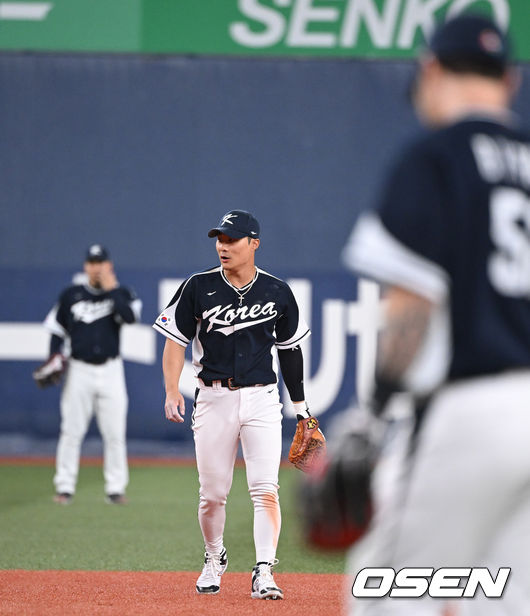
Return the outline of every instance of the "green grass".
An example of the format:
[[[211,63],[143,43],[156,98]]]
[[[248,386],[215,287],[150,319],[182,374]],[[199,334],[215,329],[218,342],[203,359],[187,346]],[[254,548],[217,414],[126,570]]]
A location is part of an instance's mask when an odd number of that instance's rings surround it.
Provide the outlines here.
[[[102,472],[100,467],[82,467],[74,502],[67,507],[52,503],[52,480],[54,469],[50,466],[0,466],[0,569],[158,570],[199,570],[203,556],[203,543],[197,519],[198,489],[197,473],[195,467],[132,467],[128,494],[130,505],[123,507],[104,504]],[[308,549],[303,543],[295,503],[297,471],[293,469],[280,469],[282,516],[282,529],[277,555],[280,560],[279,571],[335,573],[344,572],[343,554],[325,554]],[[236,468],[231,492],[228,500],[225,542],[229,555],[231,571],[248,571],[254,563],[254,550],[252,536],[252,507],[247,488],[244,469]]]

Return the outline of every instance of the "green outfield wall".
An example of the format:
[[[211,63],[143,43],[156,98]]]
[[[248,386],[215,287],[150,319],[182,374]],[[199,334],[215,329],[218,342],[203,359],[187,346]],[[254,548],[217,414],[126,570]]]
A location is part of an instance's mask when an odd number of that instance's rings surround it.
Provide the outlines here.
[[[139,53],[340,57],[409,58],[436,22],[469,10],[482,11],[494,17],[498,23],[512,33],[518,59],[530,61],[530,0],[71,0],[27,1],[0,1],[0,50],[19,50]]]

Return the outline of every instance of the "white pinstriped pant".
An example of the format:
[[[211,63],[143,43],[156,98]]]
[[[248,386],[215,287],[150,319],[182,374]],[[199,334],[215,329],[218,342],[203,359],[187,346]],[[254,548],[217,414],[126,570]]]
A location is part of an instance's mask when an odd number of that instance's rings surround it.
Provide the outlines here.
[[[198,518],[208,553],[219,553],[223,546],[223,534],[225,522],[225,505],[232,482],[234,465],[240,439],[244,457],[249,491],[254,507],[254,540],[256,552],[256,561],[272,561],[275,556],[281,525],[281,517],[278,493],[278,473],[281,456],[281,407],[278,388],[275,384],[243,388],[233,391],[220,386],[216,381],[212,387],[207,387],[199,379],[199,390],[196,399],[192,425],[193,429],[200,486]]]
[[[75,493],[78,475],[81,446],[91,420],[94,414],[103,440],[104,460],[104,489],[106,494],[124,494],[129,479],[126,448],[126,421],[128,400],[127,396],[123,363],[122,358],[114,358],[101,365],[94,365],[74,359],[69,360],[67,373],[61,397],[61,430],[57,449],[56,470],[54,485],[58,493]]]
[[[386,456],[382,458],[374,478],[377,511],[372,530],[350,554],[350,571],[356,573],[364,567],[393,567],[396,571],[404,567],[489,567],[494,577],[501,566],[512,568],[502,599],[486,599],[480,589],[474,599],[454,600],[450,607],[441,599],[358,599],[351,603],[351,616],[517,616],[528,613],[530,602],[530,371],[524,370],[496,376],[472,379],[445,387],[432,402],[421,428],[416,451],[408,462],[405,455],[411,426],[404,424],[395,436]]]

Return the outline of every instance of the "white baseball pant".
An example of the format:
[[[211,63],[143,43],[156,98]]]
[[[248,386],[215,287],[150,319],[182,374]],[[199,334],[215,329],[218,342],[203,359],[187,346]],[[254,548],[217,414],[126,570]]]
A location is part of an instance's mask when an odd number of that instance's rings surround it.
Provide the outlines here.
[[[278,388],[275,384],[229,390],[216,381],[212,387],[205,386],[200,380],[192,420],[200,487],[198,517],[207,552],[215,554],[222,550],[226,500],[232,483],[234,465],[240,439],[246,468],[247,482],[254,509],[254,540],[256,552],[256,562],[271,562],[275,557],[281,524],[281,517],[278,493],[278,473],[281,456],[281,423],[282,419]]]
[[[70,358],[61,398],[61,430],[57,449],[56,470],[54,485],[58,493],[75,493],[78,476],[81,446],[90,422],[94,414],[103,440],[104,464],[104,489],[106,494],[124,494],[129,479],[126,448],[126,419],[128,402],[122,358],[114,358],[101,365],[95,365]]]
[[[381,460],[374,479],[377,512],[372,530],[350,554],[350,571],[358,572],[364,567],[393,567],[396,571],[404,567],[488,567],[495,577],[500,566],[513,568],[502,599],[486,599],[479,588],[475,598],[458,599],[449,604],[440,599],[358,599],[350,602],[350,613],[355,616],[443,616],[510,616],[526,613],[530,604],[530,472],[530,371],[521,371],[485,378],[478,378],[447,386],[433,400],[421,427],[415,452],[407,456],[411,425],[403,424],[398,431],[388,452]]]

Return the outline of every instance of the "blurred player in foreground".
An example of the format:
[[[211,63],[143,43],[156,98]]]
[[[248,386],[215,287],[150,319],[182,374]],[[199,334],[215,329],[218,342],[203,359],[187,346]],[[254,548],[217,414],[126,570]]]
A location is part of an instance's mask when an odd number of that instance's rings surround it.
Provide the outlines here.
[[[62,292],[57,303],[46,318],[45,325],[51,333],[49,365],[69,359],[61,399],[61,429],[57,451],[54,501],[60,504],[68,504],[72,501],[77,483],[81,446],[91,419],[95,415],[103,440],[104,458],[104,486],[107,503],[122,504],[126,503],[125,490],[129,480],[126,447],[126,419],[128,402],[123,364],[120,354],[120,329],[123,323],[132,323],[139,320],[142,304],[132,291],[119,285],[108,251],[97,243],[88,249],[84,264],[87,283],[70,286]]]
[[[356,573],[366,567],[488,567],[494,577],[501,566],[513,568],[502,599],[488,600],[479,588],[475,599],[455,599],[451,609],[444,599],[364,598],[355,601],[352,613],[356,616],[472,614],[498,616],[528,613],[530,600],[530,138],[508,109],[515,87],[515,74],[509,63],[509,42],[496,25],[486,18],[470,15],[456,18],[437,29],[421,57],[413,97],[419,117],[433,129],[402,152],[386,182],[377,210],[360,218],[344,252],[349,267],[378,280],[385,286],[387,324],[381,336],[374,398],[384,403],[394,391],[404,390],[424,396],[411,426],[403,425],[384,451],[375,476],[375,513],[372,529],[351,555]],[[443,374],[444,359],[448,369],[435,389],[433,374]],[[439,363],[429,378],[424,368]]]
[[[318,428],[318,423],[310,414],[304,397],[302,352],[299,344],[311,334],[300,313],[292,291],[286,283],[255,266],[255,253],[260,243],[260,228],[257,220],[248,212],[233,209],[207,235],[215,237],[220,266],[190,276],[178,290],[168,306],[156,320],[154,328],[167,337],[163,359],[163,368],[166,391],[165,413],[168,420],[178,423],[184,422],[185,403],[179,388],[186,347],[192,340],[193,363],[198,378],[192,421],[200,486],[199,519],[206,550],[203,570],[196,583],[197,593],[217,594],[228,561],[223,539],[226,500],[231,487],[235,460],[240,439],[245,462],[248,485],[254,508],[254,537],[256,560],[252,573],[251,598],[281,600],[283,596],[272,575],[281,523],[278,477],[282,442],[282,418],[273,348],[277,349],[281,371],[299,420],[299,429],[308,436]]]

